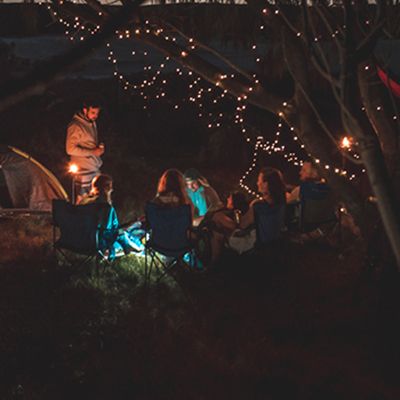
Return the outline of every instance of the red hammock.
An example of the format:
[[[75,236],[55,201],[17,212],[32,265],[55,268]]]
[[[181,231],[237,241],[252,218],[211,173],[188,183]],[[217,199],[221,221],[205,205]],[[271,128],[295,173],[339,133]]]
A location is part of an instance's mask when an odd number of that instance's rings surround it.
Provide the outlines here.
[[[400,84],[395,81],[388,76],[380,67],[377,67],[378,76],[382,81],[391,91],[395,96],[400,97]]]

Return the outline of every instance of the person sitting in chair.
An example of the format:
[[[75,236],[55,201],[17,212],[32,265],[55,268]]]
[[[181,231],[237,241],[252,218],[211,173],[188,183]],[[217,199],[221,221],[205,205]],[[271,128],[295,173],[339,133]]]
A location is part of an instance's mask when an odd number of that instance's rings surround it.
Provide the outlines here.
[[[258,191],[262,197],[253,201],[248,211],[241,219],[239,226],[244,229],[255,223],[254,214],[254,208],[256,204],[262,203],[267,205],[272,208],[275,207],[281,207],[286,205],[285,186],[282,173],[277,169],[271,167],[267,167],[261,169],[258,175],[257,184]]]
[[[91,191],[87,196],[83,197],[79,204],[83,205],[95,203],[101,205],[101,211],[99,225],[100,229],[99,240],[99,250],[107,254],[109,259],[113,259],[121,248],[126,255],[133,251],[138,252],[142,251],[144,248],[143,244],[135,237],[129,234],[129,230],[121,230],[116,211],[112,204],[111,196],[113,191],[113,181],[110,175],[100,174],[93,179],[91,185]]]
[[[194,211],[194,207],[190,200],[186,190],[184,177],[179,170],[173,168],[165,171],[160,178],[158,184],[157,193],[151,203],[169,208],[177,208],[186,205],[190,206],[191,214],[191,219],[193,219]],[[199,270],[203,268],[200,260],[198,260],[193,251],[183,254],[183,259],[186,264]],[[187,232],[189,240],[193,243],[195,242],[196,238],[193,232]]]
[[[186,191],[184,178],[182,174],[179,170],[173,168],[165,171],[162,175],[159,180],[157,189],[157,193],[155,197],[152,201],[157,204],[163,205],[174,206],[178,206],[186,204],[191,204],[190,200]],[[193,206],[192,211],[193,213]]]
[[[252,202],[248,211],[241,217],[238,227],[243,230],[249,230],[248,235],[232,235],[229,241],[229,245],[235,250],[240,253],[248,250],[256,244],[256,240],[261,246],[279,238],[284,225],[286,200],[285,193],[285,185],[282,174],[278,169],[267,167],[260,170],[257,181],[257,187],[261,197]],[[266,221],[256,221],[256,213],[262,213]]]
[[[210,185],[206,179],[194,168],[187,169],[184,174],[186,183],[187,193],[194,208],[194,218],[193,225],[198,226],[206,214],[208,210],[215,210],[221,208],[223,205],[217,193]]]
[[[211,227],[214,231],[222,233],[226,236],[229,236],[238,226],[241,216],[245,214],[248,211],[249,207],[248,201],[246,195],[240,191],[231,191],[227,197],[225,206],[215,210],[210,210],[205,216],[199,227],[205,226],[206,225]]]
[[[287,194],[286,199],[288,204],[299,202],[301,199],[301,192],[304,188],[313,187],[320,183],[324,183],[321,178],[316,167],[312,163],[311,161],[305,161],[300,169],[299,174],[300,184],[294,188],[291,192]]]
[[[249,206],[246,195],[242,192],[238,191],[233,191],[228,196],[225,207],[219,209],[214,211],[209,211],[205,216],[198,228],[200,232],[205,230],[209,232],[208,239],[211,253],[209,256],[211,264],[215,263],[219,258],[225,243],[228,242],[231,236],[238,228],[241,216],[248,212]]]

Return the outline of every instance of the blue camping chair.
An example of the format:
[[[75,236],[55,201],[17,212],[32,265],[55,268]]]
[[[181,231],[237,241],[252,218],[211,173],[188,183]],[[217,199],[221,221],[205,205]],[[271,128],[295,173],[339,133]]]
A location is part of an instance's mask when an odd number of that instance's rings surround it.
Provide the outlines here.
[[[273,248],[275,244],[279,245],[283,237],[283,233],[285,226],[285,204],[277,206],[272,206],[264,201],[253,203],[254,222],[255,223],[244,229],[236,230],[228,239],[227,247],[233,249],[235,253],[239,253],[241,255],[250,255],[254,253],[258,253],[263,250]]]
[[[272,206],[265,202],[258,202],[253,205],[256,234],[256,248],[261,248],[280,240],[285,226],[285,205]]]
[[[149,282],[150,276],[154,267],[161,272],[158,282],[166,275],[172,276],[179,286],[183,289],[176,278],[175,271],[176,267],[187,265],[184,259],[185,254],[193,254],[193,244],[190,238],[190,234],[192,223],[192,215],[190,205],[185,205],[173,207],[148,202],[145,207],[145,213],[147,228],[147,238],[145,246],[145,275],[146,283]]]
[[[337,206],[331,190],[327,184],[322,182],[305,182],[300,185],[300,207],[299,230],[306,233],[312,231],[325,225],[336,224],[339,220]]]
[[[284,233],[285,225],[285,204],[277,206],[272,206],[265,202],[257,202],[253,205],[255,236],[255,242],[252,248],[240,254],[254,258],[250,264],[261,267],[263,271],[269,271],[273,268],[280,268],[286,265],[286,257],[289,253],[286,248],[286,242]]]
[[[299,216],[297,228],[298,233],[309,235],[310,239],[319,238],[329,238],[332,234],[337,233],[339,246],[341,242],[341,215],[340,210],[329,186],[323,182],[303,182],[300,186],[300,201],[298,205],[299,209]],[[312,235],[317,232],[319,235]]]
[[[94,259],[98,268],[101,260],[108,261],[104,255],[105,248],[100,245],[99,237],[106,238],[111,243],[116,240],[118,234],[118,230],[105,230],[101,228],[100,222],[105,213],[109,212],[110,208],[107,204],[74,205],[64,200],[55,199],[52,203],[53,231],[53,248],[64,257],[64,259],[68,264],[80,267],[86,264]],[[79,263],[72,257],[71,253],[83,256]],[[60,237],[56,240],[56,234],[58,228]]]

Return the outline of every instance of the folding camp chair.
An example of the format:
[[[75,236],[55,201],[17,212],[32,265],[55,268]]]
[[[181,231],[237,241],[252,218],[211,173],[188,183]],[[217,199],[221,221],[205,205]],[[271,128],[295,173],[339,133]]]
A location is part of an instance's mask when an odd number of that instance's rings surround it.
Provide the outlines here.
[[[280,240],[282,236],[285,224],[285,205],[275,206],[271,206],[265,202],[256,202],[253,207],[256,232],[256,248],[262,248]]]
[[[101,260],[108,261],[99,248],[99,240],[100,230],[99,223],[101,215],[106,211],[105,208],[109,206],[105,204],[74,205],[64,200],[57,199],[52,201],[53,231],[53,244],[54,250],[62,255],[64,259],[69,265],[73,265],[77,268],[87,264],[95,259],[96,267],[99,267]],[[112,232],[107,230],[101,233],[108,238],[116,238],[118,231]],[[56,241],[56,235],[57,227],[60,233],[59,237]],[[83,256],[79,262],[74,255],[78,255]]]
[[[339,208],[330,189],[325,183],[305,182],[300,187],[300,201],[299,206],[300,208],[298,230],[300,233],[309,235],[312,239],[312,232],[318,232],[317,237],[328,237],[335,232],[338,232],[339,243],[341,239],[341,217]]]
[[[158,279],[158,282],[167,275],[171,276],[181,288],[184,292],[183,288],[177,280],[175,272],[178,266],[188,266],[184,259],[185,254],[189,254],[193,256],[193,245],[190,238],[190,234],[192,223],[192,217],[190,205],[184,205],[176,207],[171,207],[148,202],[145,207],[146,222],[148,231],[146,235],[147,239],[145,245],[145,278],[146,284],[148,283],[153,269],[158,269],[161,274]]]
[[[273,247],[275,243],[280,242],[282,238],[283,231],[285,226],[285,205],[271,207],[267,202],[260,201],[253,204],[254,219],[254,223],[247,228],[234,231],[227,241],[227,247],[231,249],[236,253],[240,255],[249,255],[269,247]]]
[[[285,255],[286,251],[282,250],[285,243],[284,231],[285,223],[285,205],[272,206],[265,202],[257,202],[253,204],[254,218],[254,227],[251,231],[247,230],[241,239],[239,235],[235,250],[239,247],[242,239],[244,241],[243,247],[248,249],[238,254],[246,256],[255,257],[252,264],[259,265],[264,269],[266,264],[270,267],[284,264],[281,254]],[[230,239],[230,245],[235,243]],[[269,267],[264,270],[269,270]],[[255,227],[255,236],[254,234]]]

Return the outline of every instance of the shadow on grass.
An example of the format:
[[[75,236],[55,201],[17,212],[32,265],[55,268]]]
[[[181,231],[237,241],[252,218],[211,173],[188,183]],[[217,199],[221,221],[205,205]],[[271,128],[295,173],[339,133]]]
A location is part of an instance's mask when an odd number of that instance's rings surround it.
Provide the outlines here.
[[[373,309],[376,292],[374,287],[360,284],[360,267],[353,252],[340,262],[334,250],[310,246],[294,246],[280,252],[285,256],[276,264],[271,257],[227,257],[213,270],[197,275],[182,273],[179,277],[196,304],[193,308],[171,278],[157,283],[155,274],[147,290],[143,285],[144,260],[133,256],[121,258],[113,268],[95,272],[94,264],[71,275],[71,271],[40,252],[11,263],[5,263],[0,269],[0,399],[69,399],[73,398],[114,399],[209,399],[219,398],[240,399],[398,399],[399,392],[395,384],[386,381],[377,369],[372,350]]]

